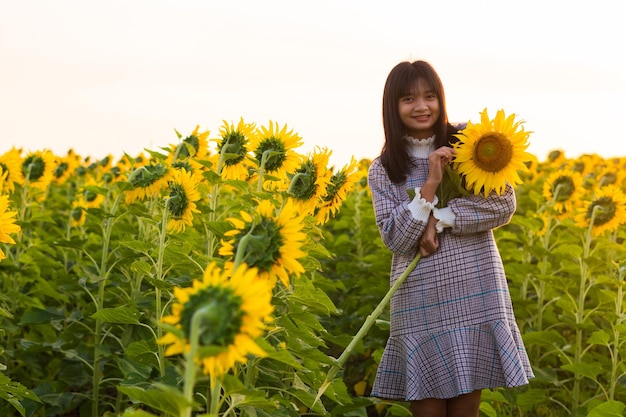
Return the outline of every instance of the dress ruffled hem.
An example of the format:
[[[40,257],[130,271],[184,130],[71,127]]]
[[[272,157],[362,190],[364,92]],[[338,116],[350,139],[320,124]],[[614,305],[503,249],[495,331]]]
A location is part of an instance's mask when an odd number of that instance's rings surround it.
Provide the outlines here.
[[[530,378],[534,377],[517,325],[503,321],[496,321],[420,335],[403,335],[390,337],[381,360],[371,395],[375,397],[408,401],[429,398],[451,398],[480,389],[503,387],[514,387],[528,384]]]

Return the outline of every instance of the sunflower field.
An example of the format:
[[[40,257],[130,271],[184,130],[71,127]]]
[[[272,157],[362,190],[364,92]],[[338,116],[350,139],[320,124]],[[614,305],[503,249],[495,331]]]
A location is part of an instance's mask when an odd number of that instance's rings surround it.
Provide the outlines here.
[[[370,160],[353,160],[339,168],[329,165],[330,150],[317,148],[307,153],[298,152],[304,141],[297,133],[273,121],[261,127],[243,120],[223,123],[215,135],[197,128],[185,135],[176,131],[171,144],[136,155],[96,159],[69,151],[65,155],[11,148],[0,156],[0,416],[176,416],[285,416],[410,416],[408,405],[368,397],[389,330],[388,309],[373,321],[371,313],[389,291],[390,252],[381,244],[366,180]],[[622,416],[626,406],[626,306],[623,299],[626,273],[626,158],[603,158],[592,154],[568,159],[563,151],[553,151],[543,162],[535,158],[526,164],[517,187],[517,212],[510,223],[494,231],[507,272],[512,301],[536,377],[524,388],[482,391],[481,416]],[[369,316],[373,324],[364,337],[353,339]]]

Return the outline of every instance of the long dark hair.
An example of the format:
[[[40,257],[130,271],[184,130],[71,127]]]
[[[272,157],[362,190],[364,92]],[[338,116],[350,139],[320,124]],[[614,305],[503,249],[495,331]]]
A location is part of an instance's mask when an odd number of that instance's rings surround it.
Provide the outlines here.
[[[409,170],[409,160],[404,137],[407,133],[399,115],[398,106],[400,98],[409,95],[418,79],[423,79],[428,83],[436,94],[439,101],[440,115],[434,126],[435,136],[435,147],[450,146],[450,142],[456,141],[453,135],[458,130],[448,122],[443,84],[433,67],[427,62],[418,60],[413,62],[401,62],[394,67],[389,74],[385,84],[382,105],[382,111],[385,140],[380,157],[381,162],[392,182],[399,183],[405,181]]]

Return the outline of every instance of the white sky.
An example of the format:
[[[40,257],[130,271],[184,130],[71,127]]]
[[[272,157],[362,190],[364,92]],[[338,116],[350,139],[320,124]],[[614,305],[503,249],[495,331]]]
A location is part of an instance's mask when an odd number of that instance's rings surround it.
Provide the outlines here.
[[[186,135],[198,125],[216,136],[223,120],[237,123],[239,118],[265,126],[270,119],[294,129],[304,139],[303,153],[318,145],[332,149],[331,163],[344,164],[351,156],[373,158],[379,154],[383,141],[381,114],[382,89],[388,73],[399,61],[424,59],[433,64],[444,82],[451,121],[479,121],[479,112],[487,107],[491,116],[500,108],[526,121],[525,128],[532,131],[529,150],[543,160],[551,149],[562,148],[569,157],[592,152],[605,157],[626,155],[626,136],[621,129],[626,100],[626,61],[623,56],[626,29],[620,0],[535,0],[384,0],[318,0],[314,1],[282,0],[0,0],[0,154],[16,145],[27,151],[49,149],[61,156],[71,148],[84,156],[133,154],[178,142],[174,129]]]

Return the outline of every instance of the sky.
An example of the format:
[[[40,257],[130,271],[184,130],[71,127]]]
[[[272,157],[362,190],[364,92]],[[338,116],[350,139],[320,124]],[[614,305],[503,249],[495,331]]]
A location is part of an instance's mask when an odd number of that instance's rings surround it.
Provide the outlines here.
[[[378,0],[219,0],[0,0],[0,154],[15,146],[26,152],[48,149],[61,156],[71,149],[83,156],[132,155],[177,143],[176,131],[186,136],[198,125],[216,138],[224,121],[236,124],[241,119],[266,127],[270,120],[299,134],[305,144],[297,150],[305,154],[318,146],[332,150],[331,164],[343,165],[353,157],[374,159],[380,152],[384,140],[381,115],[382,90],[389,71],[400,61],[426,60],[434,66],[444,83],[449,120],[456,122],[480,122],[480,112],[486,108],[491,116],[500,109],[516,115],[530,135],[529,151],[543,161],[551,150],[561,149],[569,158],[592,152],[603,157],[626,156],[626,137],[621,128],[626,103],[626,60],[622,57],[626,30],[619,0],[525,0],[521,1],[493,0]]]

